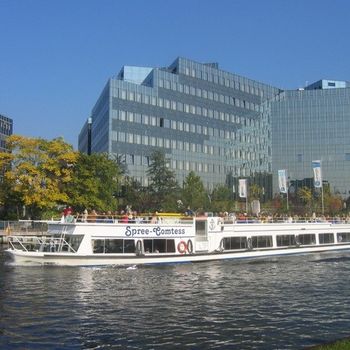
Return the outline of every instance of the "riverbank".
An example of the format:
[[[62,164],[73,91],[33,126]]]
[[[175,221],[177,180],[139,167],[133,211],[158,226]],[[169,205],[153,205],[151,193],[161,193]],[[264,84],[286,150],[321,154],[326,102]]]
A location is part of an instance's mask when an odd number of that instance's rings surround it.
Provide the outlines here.
[[[314,346],[310,348],[307,349],[310,350],[349,350],[350,348],[350,338],[348,338],[346,339],[340,340],[333,343],[316,346]]]

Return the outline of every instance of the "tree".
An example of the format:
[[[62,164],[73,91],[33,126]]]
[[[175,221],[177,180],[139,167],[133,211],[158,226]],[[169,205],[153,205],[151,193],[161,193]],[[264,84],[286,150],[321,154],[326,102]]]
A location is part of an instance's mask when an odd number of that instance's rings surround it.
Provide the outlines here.
[[[33,218],[37,217],[41,211],[54,208],[58,202],[68,202],[68,197],[64,190],[66,184],[70,182],[72,178],[72,171],[77,158],[77,152],[73,151],[72,145],[67,144],[61,137],[50,141],[39,138],[31,138],[15,135],[11,135],[6,141],[10,152],[0,152],[0,168],[4,169],[2,188],[6,187],[6,193],[2,192],[2,202],[6,205],[9,201],[8,193],[17,198],[17,212],[19,206],[25,205],[28,209],[29,215]]]
[[[152,203],[148,189],[142,186],[139,181],[131,177],[126,176],[122,181],[123,185],[122,184],[121,198],[123,203],[118,203],[123,205],[124,209],[128,205],[132,207],[132,209],[141,212],[147,212],[152,207]]]
[[[312,203],[313,199],[312,191],[310,188],[306,187],[303,187],[298,189],[297,194],[298,198],[302,201],[305,206],[305,207],[307,210],[311,210]]]
[[[183,186],[181,199],[185,207],[189,207],[193,210],[204,209],[208,206],[208,195],[205,189],[202,181],[200,177],[196,175],[193,171],[190,171],[185,180]]]
[[[232,193],[230,188],[226,186],[220,185],[214,188],[211,195],[211,207],[214,212],[219,212],[232,211],[233,209],[234,204],[231,198],[232,197]]]
[[[157,149],[151,156],[150,160],[151,160],[147,174],[150,180],[149,188],[152,204],[152,209],[157,210],[155,209],[171,210],[175,210],[177,207],[176,203],[179,187],[175,177],[175,173],[170,169],[168,167],[168,162],[163,151]]]
[[[252,184],[249,189],[249,199],[252,200],[257,199],[255,200],[261,199],[262,195],[263,197],[263,192],[264,192],[263,188],[256,184]]]
[[[107,154],[96,153],[89,155],[80,153],[73,171],[73,175],[72,179],[67,187],[67,192],[69,195],[70,200],[69,204],[73,206],[76,210],[81,211],[85,209],[94,209],[100,211],[114,211],[117,207],[117,200],[116,195],[118,191],[118,186],[120,174],[120,170],[116,162],[108,158]]]

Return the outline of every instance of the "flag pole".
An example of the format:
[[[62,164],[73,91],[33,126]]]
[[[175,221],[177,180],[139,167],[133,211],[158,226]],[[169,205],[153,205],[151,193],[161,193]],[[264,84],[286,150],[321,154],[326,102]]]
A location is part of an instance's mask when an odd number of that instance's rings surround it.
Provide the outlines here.
[[[314,160],[316,161],[312,161],[312,164],[314,176],[314,187],[316,188],[320,188],[321,186],[321,194],[322,210],[322,214],[324,214],[324,197],[323,184],[322,175],[321,164],[321,160]]]

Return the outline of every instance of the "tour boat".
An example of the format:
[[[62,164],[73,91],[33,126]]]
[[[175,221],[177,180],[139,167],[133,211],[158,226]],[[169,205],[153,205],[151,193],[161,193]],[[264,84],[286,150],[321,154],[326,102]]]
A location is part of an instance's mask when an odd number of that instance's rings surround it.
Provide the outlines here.
[[[48,222],[48,232],[43,236],[8,236],[9,248],[5,251],[16,264],[42,264],[70,266],[129,265],[187,263],[231,259],[256,258],[296,254],[345,250],[350,249],[350,223],[339,220],[322,221],[314,220],[306,221],[287,219],[282,222],[262,222],[258,220],[237,220],[233,217],[204,217],[170,217],[158,218],[158,222],[135,220],[131,222],[118,222],[114,219],[106,220],[93,220],[96,222]]]

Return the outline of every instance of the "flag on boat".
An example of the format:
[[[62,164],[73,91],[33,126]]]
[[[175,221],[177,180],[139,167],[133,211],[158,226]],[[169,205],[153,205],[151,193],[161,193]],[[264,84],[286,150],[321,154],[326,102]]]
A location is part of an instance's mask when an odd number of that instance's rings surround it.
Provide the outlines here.
[[[239,179],[239,197],[242,198],[247,198],[247,180],[245,179]]]
[[[287,187],[286,170],[284,169],[280,170],[278,170],[278,180],[280,193],[287,193]]]
[[[317,188],[321,188],[322,186],[322,182],[321,165],[321,161],[319,160],[314,160],[316,161],[312,161],[312,164],[314,176],[314,187]]]

